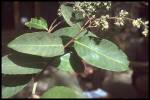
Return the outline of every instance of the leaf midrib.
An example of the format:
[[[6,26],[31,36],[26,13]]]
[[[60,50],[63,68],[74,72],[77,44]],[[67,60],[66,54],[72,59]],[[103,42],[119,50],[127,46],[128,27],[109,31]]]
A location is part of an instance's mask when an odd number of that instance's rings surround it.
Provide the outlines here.
[[[62,45],[40,45],[36,44],[38,45],[34,45],[30,44],[32,45],[28,44],[15,44],[10,46],[57,46],[55,47],[60,46],[64,46]]]

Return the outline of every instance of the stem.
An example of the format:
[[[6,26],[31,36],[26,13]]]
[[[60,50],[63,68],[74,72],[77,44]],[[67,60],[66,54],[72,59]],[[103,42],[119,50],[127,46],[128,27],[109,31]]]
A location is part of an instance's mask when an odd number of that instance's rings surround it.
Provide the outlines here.
[[[36,90],[37,86],[37,82],[36,82],[33,84],[32,95],[35,95]]]
[[[59,25],[64,21],[61,21],[59,22],[54,26],[51,28],[50,32],[51,32]]]
[[[121,17],[110,17],[107,19],[119,19]],[[135,19],[123,17],[125,19],[131,21],[133,21]]]
[[[127,20],[131,21],[135,20],[135,19],[123,17],[126,21]],[[107,19],[118,19],[120,17],[110,17]],[[141,23],[144,27],[148,27],[149,26],[145,25],[142,21]]]
[[[83,30],[81,29],[71,40],[63,47],[65,48],[72,43],[75,39]]]
[[[65,48],[73,42],[74,42],[75,38],[82,32],[85,27],[92,19],[93,18],[89,18],[86,22],[81,28],[79,32],[67,43],[64,47]]]
[[[49,33],[52,32],[57,26],[60,25],[63,21],[60,21],[58,23],[54,25],[54,23],[56,22],[56,19],[52,23],[51,26],[50,26],[48,31]],[[54,26],[53,26],[54,25]]]
[[[46,68],[45,66],[42,71],[36,76],[32,79],[34,83],[33,86],[32,92],[32,96],[35,96],[35,94],[37,86],[38,81],[40,77],[46,69],[48,66],[47,64]]]
[[[49,28],[48,32],[50,33],[51,31],[52,26],[53,26],[57,19],[57,17],[52,23]]]

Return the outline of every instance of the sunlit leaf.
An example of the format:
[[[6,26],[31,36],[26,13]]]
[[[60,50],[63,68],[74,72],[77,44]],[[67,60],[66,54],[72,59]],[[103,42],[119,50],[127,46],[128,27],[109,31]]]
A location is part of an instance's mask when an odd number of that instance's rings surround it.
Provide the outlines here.
[[[44,30],[48,30],[48,26],[46,20],[40,17],[41,18],[31,18],[31,20],[30,21],[25,23],[26,26],[30,28],[40,29]]]
[[[80,57],[88,63],[96,67],[112,71],[118,71],[116,72],[124,71],[128,70],[129,62],[127,58],[127,57],[123,51],[118,48],[115,44],[105,39],[103,39],[99,41],[95,41],[91,38],[87,37],[83,37],[81,38],[77,40],[76,40],[74,45],[75,49]],[[97,40],[99,40],[98,38]]]
[[[8,44],[8,47],[19,52],[28,54],[40,56],[45,57],[52,57],[56,56],[61,55],[64,53],[64,50],[61,38],[57,36],[52,35],[51,33],[45,32],[36,32],[32,33],[27,33],[20,36],[15,39]]]
[[[74,72],[74,71],[71,65],[69,60],[70,58],[70,53],[68,53],[60,57],[61,61],[58,67],[58,69],[63,71]]]
[[[76,91],[70,88],[62,86],[56,86],[52,88],[45,92],[41,97],[42,98],[81,98],[81,94],[80,94]]]

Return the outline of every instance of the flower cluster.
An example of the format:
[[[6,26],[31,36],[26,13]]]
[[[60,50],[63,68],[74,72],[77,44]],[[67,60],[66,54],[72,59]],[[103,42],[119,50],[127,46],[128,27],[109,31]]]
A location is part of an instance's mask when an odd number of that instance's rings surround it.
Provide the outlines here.
[[[114,23],[115,25],[121,27],[119,26],[124,26],[126,20],[127,21],[131,21],[133,26],[137,28],[141,28],[141,26],[144,26],[144,29],[142,33],[145,36],[149,35],[148,34],[148,27],[149,29],[148,23],[150,22],[146,21],[145,22],[140,18],[135,19],[129,18],[128,17],[129,12],[128,14],[128,12],[124,10],[120,10],[119,14],[115,16],[111,16],[107,14],[105,15],[101,15],[100,17],[96,16],[96,12],[100,9],[104,7],[106,11],[107,10],[110,10],[111,6],[111,2],[74,2],[70,3],[73,4],[73,12],[76,13],[80,12],[81,16],[85,17],[83,18],[87,17],[88,19],[92,18],[92,21],[90,21],[89,27],[100,27],[102,31],[103,30],[108,29],[109,27],[109,25],[108,20],[112,20],[116,21]],[[58,13],[61,17],[60,9],[59,7],[58,12]]]
[[[117,17],[114,24],[118,26],[123,26],[125,21],[124,22],[125,19],[123,18],[127,17],[128,13],[127,11],[123,10],[121,10],[119,14],[119,16],[117,16]]]
[[[136,18],[138,19],[134,19],[132,22],[132,25],[135,27],[140,28],[140,27],[142,23],[142,22],[141,18]]]
[[[94,19],[94,20],[90,25],[89,27],[101,27],[102,30],[107,29],[109,28],[109,24],[107,20],[109,19],[109,15],[108,14],[106,15],[102,15],[101,17]]]
[[[108,20],[109,16],[110,15],[104,15],[106,16],[102,15],[100,18],[99,22],[102,30],[107,29],[109,28],[109,24],[107,20]]]
[[[147,27],[143,29],[145,30],[141,33],[146,37],[147,36],[149,31],[148,32],[148,27]]]
[[[142,33],[145,37],[146,36],[148,35],[148,27],[149,21],[145,21],[144,23],[141,19],[142,18],[137,18],[136,20],[135,18],[132,22],[132,25],[135,27],[140,28],[142,24],[144,27],[144,29]]]
[[[90,16],[91,17],[95,17],[95,14],[98,9],[104,7],[108,10],[111,8],[111,2],[75,2],[74,7],[73,5],[73,10],[78,12],[82,12],[83,16],[83,17]]]

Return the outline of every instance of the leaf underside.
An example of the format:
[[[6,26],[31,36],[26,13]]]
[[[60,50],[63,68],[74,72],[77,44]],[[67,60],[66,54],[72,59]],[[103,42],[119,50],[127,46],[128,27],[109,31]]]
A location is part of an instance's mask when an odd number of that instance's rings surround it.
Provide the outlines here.
[[[74,24],[71,20],[72,15],[73,11],[73,8],[68,6],[62,5],[61,4],[60,10],[63,17],[66,22],[71,26]]]

